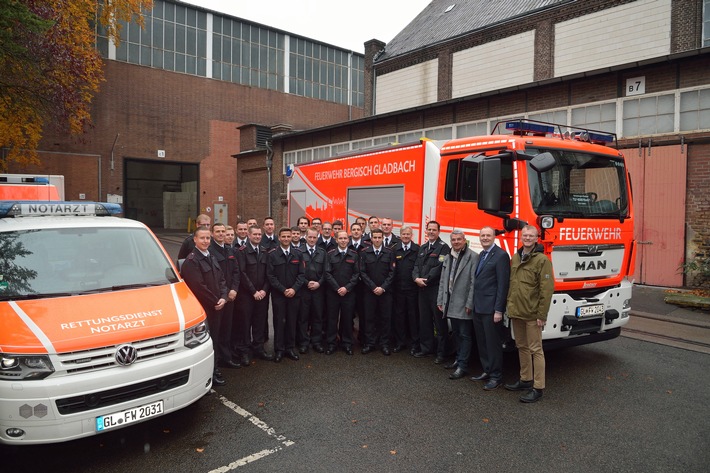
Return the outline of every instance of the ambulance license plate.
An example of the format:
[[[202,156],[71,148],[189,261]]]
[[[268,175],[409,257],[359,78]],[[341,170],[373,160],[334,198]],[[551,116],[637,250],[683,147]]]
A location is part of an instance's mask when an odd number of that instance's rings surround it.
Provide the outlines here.
[[[576,311],[576,315],[578,318],[582,318],[596,316],[605,314],[605,304],[595,304],[597,305],[592,305],[577,307]]]
[[[164,406],[163,399],[150,404],[103,416],[96,417],[96,431],[103,431],[122,426],[145,419],[163,414],[164,410]]]

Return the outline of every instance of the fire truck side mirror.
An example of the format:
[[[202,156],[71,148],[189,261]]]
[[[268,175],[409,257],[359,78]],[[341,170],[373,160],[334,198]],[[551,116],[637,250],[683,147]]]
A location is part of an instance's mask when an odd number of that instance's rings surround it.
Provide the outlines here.
[[[478,168],[478,196],[477,201],[479,209],[490,212],[499,212],[501,199],[501,159],[495,157],[480,160]]]

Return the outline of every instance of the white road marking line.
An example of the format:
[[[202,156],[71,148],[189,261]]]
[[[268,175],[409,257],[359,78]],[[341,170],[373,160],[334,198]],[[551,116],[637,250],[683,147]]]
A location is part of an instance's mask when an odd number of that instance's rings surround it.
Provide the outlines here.
[[[292,446],[295,442],[287,439],[284,435],[277,434],[275,430],[263,421],[249,412],[234,403],[222,395],[218,395],[218,398],[221,403],[234,412],[243,417],[270,436],[282,444],[272,449],[266,449],[235,461],[225,466],[212,470],[207,473],[224,473],[230,471],[277,452],[285,447]]]

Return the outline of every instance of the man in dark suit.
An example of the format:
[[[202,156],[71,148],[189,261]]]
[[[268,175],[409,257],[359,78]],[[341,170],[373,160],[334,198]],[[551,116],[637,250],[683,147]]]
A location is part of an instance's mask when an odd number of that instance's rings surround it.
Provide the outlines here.
[[[300,290],[305,281],[303,259],[301,252],[297,249],[293,249],[291,243],[291,230],[287,227],[283,227],[278,231],[279,247],[271,251],[268,256],[267,276],[270,284],[272,301],[274,337],[275,362],[280,362],[284,354],[295,361],[300,359],[295,349],[298,316],[300,305]]]
[[[428,241],[421,245],[412,276],[419,289],[420,341],[420,348],[412,354],[416,357],[425,357],[436,353],[435,363],[440,364],[445,361],[447,350],[446,342],[448,335],[448,324],[442,313],[437,307],[437,299],[440,277],[443,263],[450,253],[450,247],[439,238],[440,226],[437,221],[430,221],[427,225],[426,229]],[[437,331],[436,340],[434,334],[435,326]]]
[[[321,230],[321,234],[318,239],[317,244],[320,247],[325,250],[326,254],[337,247],[336,242],[332,235],[333,227],[330,221],[325,221],[322,225]]]
[[[326,291],[328,326],[326,337],[327,348],[325,352],[328,356],[336,352],[337,346],[337,336],[340,332],[341,346],[347,355],[352,355],[353,337],[353,316],[355,308],[355,290],[358,286],[359,276],[359,254],[353,249],[349,248],[349,239],[346,231],[342,231],[335,235],[339,249],[333,250],[327,255],[328,259],[326,274],[327,287]]]
[[[412,242],[413,232],[412,227],[405,226],[400,229],[400,241],[393,246],[396,262],[394,290],[394,300],[393,323],[392,329],[394,338],[394,345],[393,352],[398,352],[404,349],[408,342],[411,349],[415,351],[419,346],[419,318],[417,285],[412,278],[413,269],[419,252],[419,245]]]
[[[243,318],[241,322],[241,338],[238,343],[238,351],[241,356],[241,365],[250,364],[252,349],[256,355],[265,360],[273,360],[272,355],[266,353],[264,345],[266,340],[265,327],[268,331],[268,316],[270,284],[267,278],[267,252],[260,244],[263,231],[257,226],[253,226],[248,229],[249,242],[241,248],[237,254],[237,260],[241,273],[239,294],[243,297]]]
[[[219,265],[212,257],[209,252],[211,233],[209,227],[198,227],[193,236],[194,248],[187,256],[181,267],[181,275],[185,282],[201,304],[205,312],[215,355],[215,364],[213,374],[213,384],[220,387],[226,383],[216,365],[220,362],[220,354],[218,345],[220,337],[220,324],[227,298],[228,291],[222,271]]]
[[[388,248],[393,249],[400,240],[393,232],[393,220],[388,217],[383,217],[380,224],[383,232],[383,242],[384,246]]]
[[[317,245],[318,233],[315,228],[308,228],[305,233],[306,243],[298,247],[303,254],[305,282],[301,292],[301,305],[298,319],[297,340],[299,353],[306,354],[311,343],[315,352],[324,353],[323,341],[325,318],[325,273],[327,269],[327,255],[324,249]]]
[[[190,234],[190,235],[186,237],[181,246],[178,253],[178,262],[185,259],[190,253],[195,246],[194,239],[194,234]],[[209,227],[211,223],[211,217],[205,214],[201,214],[196,217],[195,228],[199,228],[204,226]]]
[[[500,386],[502,382],[502,344],[499,332],[505,310],[510,276],[510,257],[504,250],[495,245],[495,230],[487,225],[481,229],[479,237],[482,248],[475,272],[473,300],[474,311],[473,324],[483,373],[473,377],[473,380],[486,381],[482,389],[493,390]]]
[[[378,342],[384,355],[390,356],[391,316],[393,299],[391,290],[394,277],[394,272],[396,265],[394,252],[383,245],[382,229],[374,229],[371,234],[372,245],[360,253],[360,260],[361,278],[364,285],[364,306],[366,325],[365,344],[361,351],[364,355],[373,351]]]
[[[217,344],[218,348],[217,352],[219,361],[218,366],[229,368],[240,368],[242,364],[232,359],[232,339],[234,315],[234,302],[238,293],[240,281],[240,274],[235,255],[232,248],[226,244],[226,225],[218,222],[212,225],[212,239],[209,248],[209,253],[222,270],[228,291],[228,298],[222,313],[220,324],[220,338]]]

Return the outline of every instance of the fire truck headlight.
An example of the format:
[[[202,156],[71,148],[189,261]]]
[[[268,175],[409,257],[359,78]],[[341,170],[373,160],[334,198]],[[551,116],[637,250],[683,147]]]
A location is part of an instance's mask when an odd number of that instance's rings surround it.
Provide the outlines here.
[[[552,216],[545,215],[539,217],[539,224],[540,228],[545,229],[549,229],[554,227],[554,217]]]
[[[43,379],[53,373],[54,369],[52,363],[47,355],[24,355],[0,354],[0,379],[13,380],[34,380]]]
[[[631,305],[631,299],[629,298],[630,299],[625,299],[623,302],[622,310],[625,310],[630,309]]]
[[[185,337],[185,346],[189,348],[194,348],[204,343],[210,339],[209,333],[206,322],[202,322],[184,331]]]

